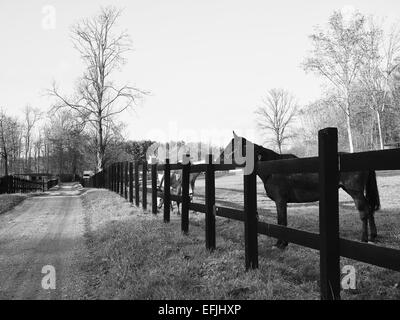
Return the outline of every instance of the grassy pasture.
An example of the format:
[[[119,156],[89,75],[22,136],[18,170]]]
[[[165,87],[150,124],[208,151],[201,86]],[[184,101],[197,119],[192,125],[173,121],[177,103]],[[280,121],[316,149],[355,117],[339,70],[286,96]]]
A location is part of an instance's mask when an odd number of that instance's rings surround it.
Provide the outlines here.
[[[163,223],[161,214],[156,216],[133,207],[119,196],[104,190],[97,190],[84,195],[84,205],[88,208],[86,215],[86,236],[91,255],[82,267],[88,274],[87,298],[152,299],[319,299],[319,256],[317,251],[291,244],[284,252],[272,248],[276,240],[259,235],[259,270],[244,272],[244,255],[243,224],[237,221],[217,217],[217,249],[212,253],[205,250],[204,214],[190,212],[189,236],[183,236],[180,232],[180,218],[173,213],[170,225]],[[400,273],[342,258],[340,266],[353,265],[356,270],[357,290],[342,292],[342,299],[400,299]],[[376,215],[379,245],[400,248],[400,219],[398,193],[400,185],[400,176],[391,173],[378,174],[378,185],[381,197],[382,208]],[[242,175],[219,176],[216,180],[217,204],[238,208],[243,206]],[[289,226],[318,233],[318,203],[290,205],[288,211]],[[340,227],[341,237],[358,240],[360,236],[360,220],[351,198],[340,191]],[[258,186],[258,203],[261,220],[276,223],[275,205],[266,196],[260,180]],[[195,202],[204,203],[204,179],[199,179],[196,184]]]

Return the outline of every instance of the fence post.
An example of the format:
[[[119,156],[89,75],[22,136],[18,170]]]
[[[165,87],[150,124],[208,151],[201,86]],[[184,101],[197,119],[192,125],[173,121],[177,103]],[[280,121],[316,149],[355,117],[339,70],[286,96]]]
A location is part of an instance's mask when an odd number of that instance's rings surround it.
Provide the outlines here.
[[[117,163],[114,163],[113,166],[114,167],[113,170],[113,192],[117,192],[117,175],[118,177],[117,172]]]
[[[157,214],[157,171],[157,163],[155,162],[155,158],[152,158],[151,171],[151,175],[152,193],[152,212],[153,214]]]
[[[8,189],[7,193],[13,193],[13,178],[10,174],[10,176],[8,176],[8,186],[7,190]]]
[[[190,169],[190,155],[184,155],[182,173],[182,201],[181,224],[181,229],[184,234],[187,234],[189,230],[189,206],[190,200],[189,191]]]
[[[120,180],[120,163],[118,163],[120,162],[116,163],[116,188],[115,192],[118,194],[119,194]]]
[[[125,177],[125,184],[124,193],[125,199],[128,199],[128,162],[126,162],[124,163]]]
[[[109,190],[112,191],[113,185],[113,164],[110,164],[109,169]]]
[[[215,172],[213,162],[213,158],[212,154],[208,154],[208,161],[206,169],[205,180],[205,203],[206,207],[205,222],[206,244],[206,248],[211,250],[215,249],[216,244],[215,229]]]
[[[113,165],[112,163],[109,167],[109,190],[112,191],[113,187]]]
[[[0,194],[3,194],[4,193],[3,189],[4,191],[3,180],[4,182],[3,178],[0,177]]]
[[[337,146],[338,140],[336,128],[327,128],[319,131],[318,135],[319,147],[319,184],[320,190],[319,213],[320,245],[320,281],[321,299],[326,300],[331,300],[340,299],[340,263],[339,240],[339,220],[338,197],[338,190],[339,172]]]
[[[124,164],[122,161],[120,164],[120,196],[123,197],[124,195]]]
[[[114,187],[114,164],[111,164],[110,167],[110,191],[113,191]]]
[[[129,162],[129,199],[130,203],[133,203],[133,163],[131,162]]]
[[[109,168],[110,174],[110,179],[109,190],[112,191],[113,189],[113,164],[111,164]]]
[[[250,173],[244,171],[243,182],[244,180],[244,221],[245,253],[245,266],[246,270],[258,268],[258,232],[257,227],[258,223],[257,208],[257,187],[256,183],[257,171],[257,163],[255,159],[255,155],[252,157],[247,157],[245,161],[253,161],[253,171]]]
[[[108,190],[111,190],[112,188],[112,165],[109,165],[108,170]]]
[[[108,169],[106,166],[103,170],[103,188],[107,189],[108,187]]]
[[[139,196],[140,192],[139,187],[140,189],[139,180],[139,162],[137,161],[135,161],[135,202],[136,206],[139,206],[140,202]]]
[[[169,222],[170,220],[170,171],[170,166],[168,157],[165,161],[164,178],[164,200],[163,204],[164,208],[164,222]]]
[[[142,171],[142,204],[143,210],[147,210],[147,160],[145,160],[144,162],[143,160]]]

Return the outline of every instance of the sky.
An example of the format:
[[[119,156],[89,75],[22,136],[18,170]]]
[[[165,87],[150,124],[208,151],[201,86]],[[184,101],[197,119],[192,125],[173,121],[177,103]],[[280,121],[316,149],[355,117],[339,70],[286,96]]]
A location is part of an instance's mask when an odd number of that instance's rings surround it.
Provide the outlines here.
[[[76,81],[83,72],[83,67],[78,54],[73,48],[70,38],[70,26],[82,18],[95,15],[101,6],[113,5],[124,10],[117,26],[131,34],[134,49],[126,55],[127,64],[112,76],[116,83],[132,85],[151,93],[133,110],[119,117],[126,123],[125,137],[136,140],[140,139],[202,141],[220,145],[232,135],[232,130],[257,142],[262,141],[261,133],[257,131],[254,112],[269,89],[284,88],[293,93],[300,105],[305,105],[321,96],[323,80],[312,74],[306,74],[300,66],[311,46],[308,37],[316,25],[324,25],[334,10],[350,11],[356,9],[366,14],[374,14],[390,23],[399,22],[400,0],[325,1],[317,0],[292,1],[176,0],[162,0],[78,1],[0,0],[0,107],[13,114],[21,117],[23,108],[28,104],[47,111],[53,100],[44,94],[54,80],[65,94],[71,94]]]

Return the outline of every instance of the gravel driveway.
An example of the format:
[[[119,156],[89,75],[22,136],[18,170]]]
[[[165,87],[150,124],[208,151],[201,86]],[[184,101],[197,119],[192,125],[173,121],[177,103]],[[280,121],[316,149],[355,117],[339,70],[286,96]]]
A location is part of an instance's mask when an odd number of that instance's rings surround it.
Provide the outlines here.
[[[30,197],[12,210],[0,216],[0,299],[73,299],[82,297],[84,289],[84,280],[78,266],[79,259],[86,254],[85,250],[83,212],[80,195],[84,191],[75,184],[65,184],[39,196]],[[42,287],[42,280],[45,275],[49,279],[46,283],[51,284],[51,273],[47,270],[42,270],[43,266],[54,266],[55,274],[55,289]]]

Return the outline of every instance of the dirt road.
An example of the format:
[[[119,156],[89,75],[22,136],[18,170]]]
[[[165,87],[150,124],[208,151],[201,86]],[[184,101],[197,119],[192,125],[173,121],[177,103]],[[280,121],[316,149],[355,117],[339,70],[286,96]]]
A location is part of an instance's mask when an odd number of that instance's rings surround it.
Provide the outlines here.
[[[84,235],[84,225],[80,195],[82,191],[76,185],[68,184],[42,195],[29,198],[9,212],[0,216],[0,299],[64,299],[79,298],[83,291],[83,283],[77,263],[79,256],[85,254]],[[42,279],[46,276],[46,285],[52,285],[50,269],[42,270],[43,266],[53,266],[55,271],[55,289],[42,287]]]

